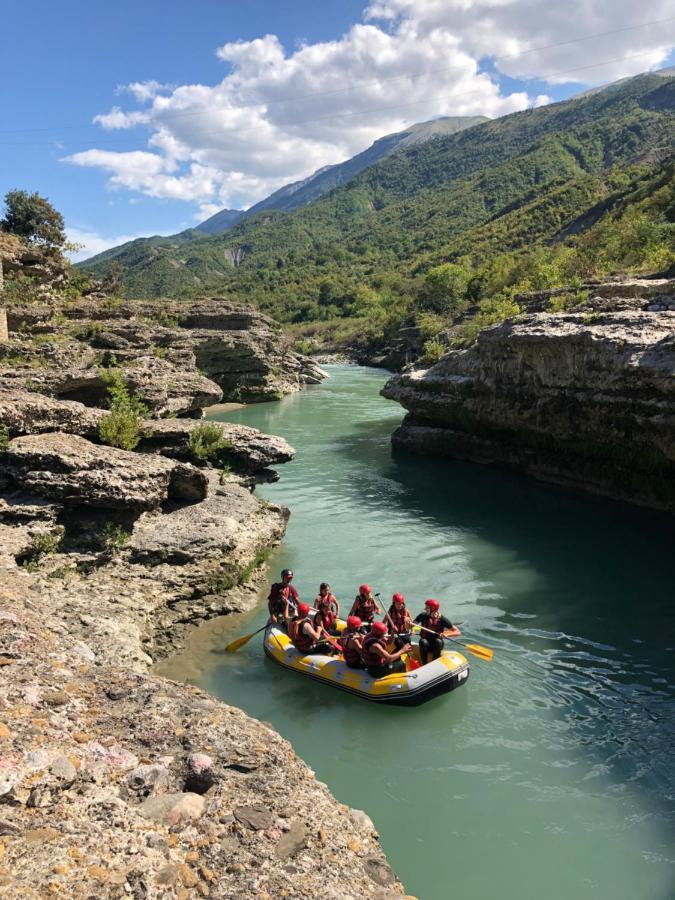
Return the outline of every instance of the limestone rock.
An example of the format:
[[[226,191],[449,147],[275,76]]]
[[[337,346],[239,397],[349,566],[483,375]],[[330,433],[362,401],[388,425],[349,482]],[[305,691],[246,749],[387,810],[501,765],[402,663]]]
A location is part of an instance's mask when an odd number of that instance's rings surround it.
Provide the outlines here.
[[[525,469],[537,477],[660,508],[675,510],[675,312],[648,312],[640,295],[620,302],[621,290],[610,284],[609,297],[599,297],[604,312],[533,313],[484,329],[470,348],[452,351],[429,370],[404,373],[388,381],[381,394],[401,403],[410,412],[393,437],[394,444],[406,449]]]
[[[0,387],[0,421],[8,430],[10,435],[22,435],[56,431],[64,431],[74,434],[88,436],[96,434],[99,422],[105,414],[103,410],[89,408],[78,402],[62,401],[35,392]]]
[[[14,438],[0,461],[3,470],[20,483],[24,489],[40,496],[73,505],[139,510],[156,508],[167,498],[191,500],[205,497],[207,480],[199,470],[161,458],[93,444],[82,437],[55,432]]]
[[[213,462],[235,462],[243,471],[255,472],[293,459],[295,451],[283,438],[266,434],[248,426],[222,422],[209,422],[220,430],[227,446]],[[142,440],[138,448],[141,451],[155,451],[167,456],[190,459],[189,445],[190,435],[202,423],[185,419],[165,419],[148,422],[148,436]]]
[[[155,822],[160,822],[170,825],[175,825],[184,821],[198,819],[204,812],[206,805],[205,799],[197,794],[187,792],[185,793],[172,793],[154,796],[150,797],[141,804],[138,811],[141,816]]]

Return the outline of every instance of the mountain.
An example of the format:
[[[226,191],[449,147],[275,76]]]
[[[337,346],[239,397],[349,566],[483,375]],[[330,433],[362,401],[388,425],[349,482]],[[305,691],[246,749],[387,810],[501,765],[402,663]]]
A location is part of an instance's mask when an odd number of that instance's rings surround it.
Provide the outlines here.
[[[324,167],[305,179],[283,187],[246,211],[245,218],[265,210],[275,210],[290,211],[301,207],[326,194],[334,188],[346,183],[366,168],[387,157],[397,150],[458,132],[490,120],[482,115],[472,117],[443,117],[416,124],[403,131],[385,136],[377,140],[366,150],[340,164]]]
[[[246,214],[244,211],[236,210],[223,209],[195,227],[194,229],[190,229],[191,232],[197,231],[212,235],[221,233],[231,227],[243,218]]]
[[[443,135],[451,134],[489,120],[483,116],[468,117],[444,117],[413,125],[401,132],[392,134],[379,139],[365,151],[342,163],[321,168],[307,178],[283,187],[247,210],[235,210],[223,209],[195,227],[173,235],[137,239],[109,249],[86,260],[82,267],[98,266],[129,252],[135,258],[139,249],[144,248],[152,258],[152,247],[167,249],[201,238],[205,234],[213,235],[222,233],[241,221],[263,210],[292,210],[303,206],[324,195],[338,185],[345,183],[365,168],[393,153],[396,149],[427,141]]]
[[[579,274],[666,267],[675,240],[672,155],[675,144],[675,77],[647,73],[588,95],[502,117],[453,134],[396,150],[320,198],[293,212],[267,210],[255,213],[222,234],[174,246],[131,247],[118,256],[129,296],[188,296],[210,292],[250,301],[286,322],[335,321],[344,332],[352,318],[361,332],[385,335],[414,310],[442,316],[459,289],[434,287],[434,267],[454,265],[460,273],[462,303],[507,302],[516,290],[551,286]],[[92,259],[83,267],[98,274],[106,268]]]

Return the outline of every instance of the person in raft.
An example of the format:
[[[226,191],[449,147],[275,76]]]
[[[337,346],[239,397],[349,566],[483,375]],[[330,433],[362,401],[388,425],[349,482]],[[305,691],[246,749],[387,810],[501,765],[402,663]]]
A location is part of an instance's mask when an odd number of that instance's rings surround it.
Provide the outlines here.
[[[299,595],[296,589],[292,584],[293,572],[291,569],[284,569],[281,573],[281,582],[273,583],[268,598],[268,608],[271,622],[275,623],[287,620],[290,612],[295,610],[299,602]]]
[[[315,627],[312,623],[310,616],[311,606],[300,601],[297,605],[296,615],[288,621],[288,634],[295,648],[303,654],[329,654],[335,652],[333,644],[321,639],[327,634],[321,627]]]
[[[329,584],[325,582],[321,583],[319,593],[315,599],[315,607],[319,610],[322,600],[327,597],[329,601],[331,613],[334,613],[335,618],[339,617],[339,604],[335,596],[333,595]]]
[[[395,672],[405,672],[406,668],[405,663],[400,657],[411,649],[411,645],[407,644],[392,654],[387,649],[387,626],[382,622],[372,622],[370,630],[364,637],[361,651],[362,663],[372,678],[379,678]]]
[[[333,595],[328,592],[327,594],[318,596],[315,602],[318,609],[314,617],[314,626],[318,628],[324,629],[326,633],[333,635],[337,634],[336,621],[337,617],[333,609],[331,599]]]
[[[409,612],[406,606],[404,594],[396,593],[392,597],[392,602],[387,614],[387,619],[394,635],[395,646],[398,650],[405,643],[409,641],[410,634],[412,627],[412,620]]]
[[[342,651],[345,663],[350,668],[359,669],[363,669],[363,663],[361,657],[361,652],[363,640],[363,636],[360,631],[362,624],[361,619],[357,616],[349,615],[346,621],[346,626],[342,632],[339,641]]]
[[[358,616],[361,619],[364,626],[369,626],[374,620],[376,615],[380,614],[381,610],[374,597],[370,586],[364,583],[359,586],[359,591],[350,610],[350,615]]]
[[[440,614],[440,603],[434,599],[426,599],[425,604],[425,610],[415,618],[414,622],[422,627],[419,644],[420,655],[423,664],[427,664],[430,654],[432,661],[440,657],[444,644],[443,636],[453,637],[462,633],[446,617]]]

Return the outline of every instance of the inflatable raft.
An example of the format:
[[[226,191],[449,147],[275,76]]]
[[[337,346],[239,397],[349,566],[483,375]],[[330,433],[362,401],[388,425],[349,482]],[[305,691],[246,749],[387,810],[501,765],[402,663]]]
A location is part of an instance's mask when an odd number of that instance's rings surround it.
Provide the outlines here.
[[[383,704],[416,706],[454,689],[465,683],[469,675],[469,663],[462,654],[451,650],[444,650],[440,658],[405,673],[392,674],[374,680],[365,670],[349,668],[340,657],[316,654],[304,655],[293,646],[287,634],[279,627],[271,624],[265,631],[264,648],[266,655],[281,666],[363,698]],[[411,654],[414,658],[418,652],[415,647]]]

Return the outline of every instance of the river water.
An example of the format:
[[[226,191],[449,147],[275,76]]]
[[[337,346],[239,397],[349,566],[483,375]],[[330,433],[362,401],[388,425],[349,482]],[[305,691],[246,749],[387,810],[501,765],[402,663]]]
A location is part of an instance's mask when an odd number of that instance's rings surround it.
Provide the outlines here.
[[[517,475],[456,462],[392,455],[388,437],[401,418],[401,408],[377,395],[387,373],[372,369],[333,366],[329,381],[283,400],[223,413],[221,417],[286,437],[297,449],[297,459],[280,468],[281,481],[258,489],[259,495],[292,508],[286,540],[272,560],[272,576],[283,566],[293,567],[301,597],[311,600],[325,579],[346,607],[363,580],[385,595],[402,590],[416,613],[427,595],[441,599],[443,611],[475,640],[496,650],[492,664],[474,658],[467,686],[416,709],[384,709],[281,670],[265,658],[258,638],[234,655],[223,653],[225,643],[265,622],[265,607],[237,621],[221,620],[200,630],[184,655],[163,670],[194,681],[221,698],[274,725],[341,801],[366,810],[382,835],[382,845],[409,892],[424,900],[443,900],[453,895],[556,900],[671,900],[675,895],[675,551],[675,528],[667,517],[538,483]]]

